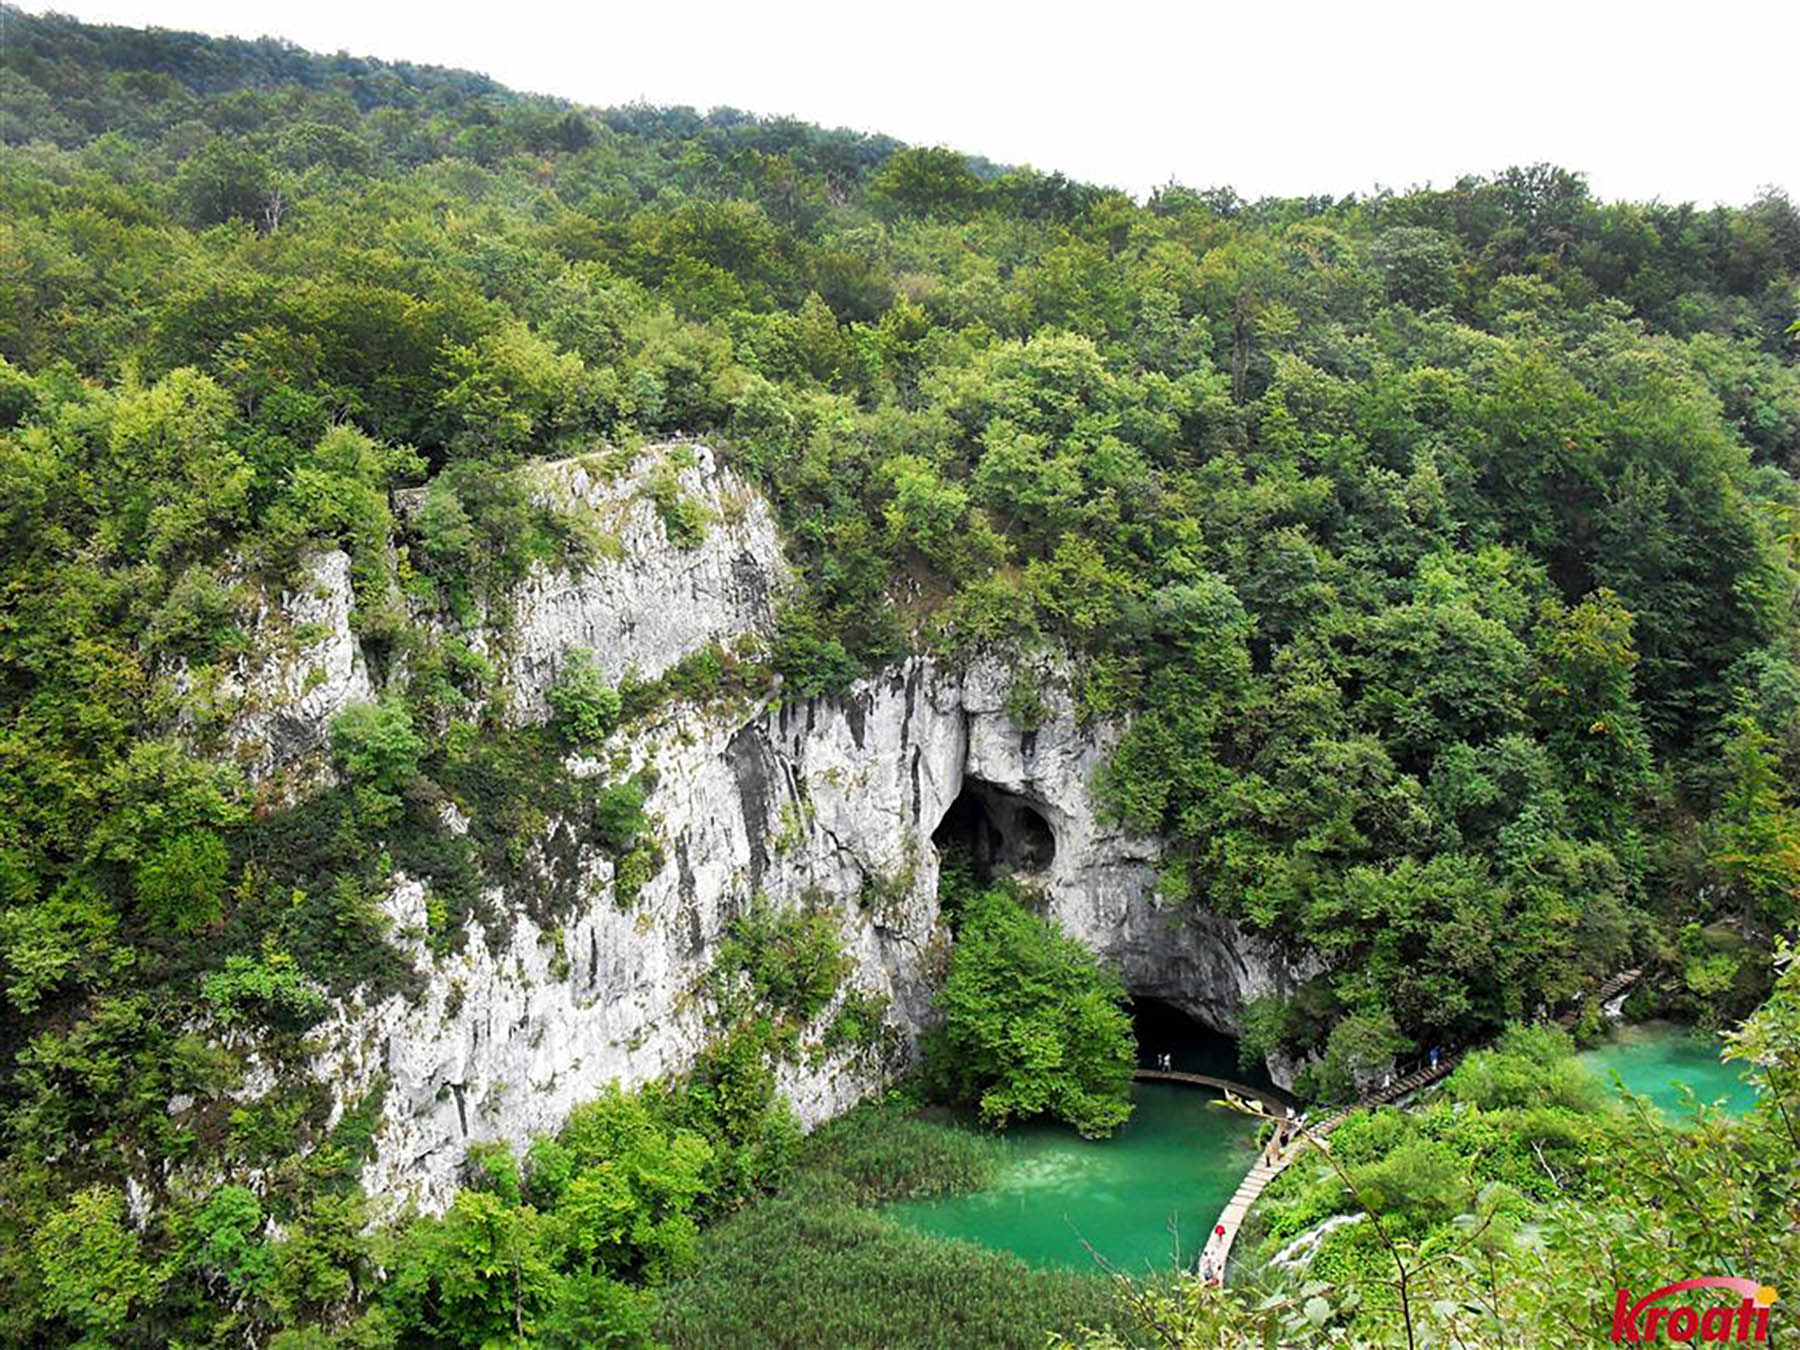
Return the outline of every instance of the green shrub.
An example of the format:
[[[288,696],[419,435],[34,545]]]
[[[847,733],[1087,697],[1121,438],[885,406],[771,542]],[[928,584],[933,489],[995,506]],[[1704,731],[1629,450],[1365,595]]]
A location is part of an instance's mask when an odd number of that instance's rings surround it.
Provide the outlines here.
[[[92,885],[78,879],[62,885],[47,899],[0,911],[0,953],[7,971],[6,995],[21,1015],[33,1014],[47,994],[69,982],[98,976],[126,955],[114,942],[119,920]]]
[[[231,1027],[257,1016],[276,1027],[296,1031],[307,1029],[325,1013],[326,998],[305,979],[289,954],[268,945],[259,959],[239,954],[228,957],[222,970],[203,977],[200,993],[221,1026]]]
[[[1401,1034],[1386,1009],[1351,1014],[1335,1024],[1325,1042],[1323,1057],[1303,1070],[1297,1084],[1303,1092],[1331,1101],[1348,1100],[1369,1085],[1397,1055],[1411,1048],[1411,1042]]]
[[[219,1189],[202,1205],[193,1218],[197,1244],[196,1265],[222,1281],[239,1294],[261,1294],[274,1276],[274,1255],[261,1236],[265,1215],[255,1193],[242,1185],[228,1185]]]
[[[647,485],[647,490],[670,543],[681,549],[694,549],[704,542],[709,515],[705,507],[684,492],[676,475],[672,470],[661,470],[651,476]]]
[[[773,648],[773,664],[785,681],[784,692],[787,697],[804,699],[841,691],[863,674],[862,666],[849,652],[840,638],[829,633],[823,617],[803,609],[790,607],[780,613]]]
[[[885,1027],[885,1020],[890,1001],[887,995],[852,989],[847,991],[825,1034],[824,1043],[828,1051],[848,1048],[871,1049],[881,1044]]]
[[[596,796],[592,817],[594,831],[600,842],[610,851],[617,853],[629,852],[650,828],[649,818],[644,809],[648,793],[642,782],[635,779],[607,786]]]
[[[577,650],[570,653],[556,679],[544,693],[553,713],[553,725],[572,749],[592,748],[604,740],[617,724],[621,707],[619,692],[609,684],[595,663],[591,651]]]
[[[360,814],[372,827],[381,828],[394,823],[402,810],[404,794],[417,777],[426,744],[414,730],[409,709],[399,700],[391,697],[379,703],[353,705],[339,714],[332,724],[333,755],[350,780]]]
[[[69,1206],[51,1217],[30,1239],[45,1306],[94,1344],[105,1344],[124,1334],[132,1319],[153,1301],[168,1274],[143,1254],[140,1236],[128,1220],[125,1197],[113,1188],[95,1184],[75,1196]]]
[[[843,950],[837,922],[828,914],[794,910],[776,911],[760,900],[731,923],[715,957],[715,974],[725,980],[741,975],[747,983],[748,994],[758,1012],[780,1015],[800,1024],[811,1022],[830,1003],[853,963]],[[735,992],[728,983],[721,992],[730,1000]]]
[[[1489,1111],[1547,1106],[1579,1113],[1595,1112],[1607,1096],[1599,1079],[1574,1056],[1575,1045],[1570,1035],[1553,1026],[1510,1027],[1493,1046],[1472,1052],[1445,1080],[1444,1089],[1449,1098]]]
[[[1040,729],[1049,716],[1049,707],[1043,695],[1039,678],[1035,670],[1025,667],[1018,670],[1008,690],[1003,707],[1008,717],[1023,731],[1034,732]]]
[[[656,876],[663,866],[663,855],[654,840],[638,844],[617,859],[613,882],[613,897],[615,906],[622,911],[632,909],[646,884]]]
[[[210,926],[220,918],[229,857],[224,841],[210,831],[188,831],[168,841],[138,866],[137,888],[140,901],[153,920],[166,929],[185,934]]]
[[[1086,1136],[1108,1135],[1129,1117],[1136,1048],[1118,974],[1099,963],[1088,949],[1025,909],[1014,887],[1003,885],[964,897],[960,926],[943,995],[944,1023],[927,1043],[927,1077],[951,1099],[979,1105],[983,1119],[994,1125],[1045,1115],[1068,1121]]]

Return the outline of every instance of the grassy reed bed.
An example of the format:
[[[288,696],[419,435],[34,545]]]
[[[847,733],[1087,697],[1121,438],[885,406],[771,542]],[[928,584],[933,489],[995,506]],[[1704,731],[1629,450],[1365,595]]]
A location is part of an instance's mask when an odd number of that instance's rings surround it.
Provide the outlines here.
[[[791,1183],[779,1194],[756,1201],[705,1232],[697,1268],[664,1291],[658,1334],[676,1350],[986,1350],[1040,1350],[1049,1331],[1115,1322],[1120,1312],[1110,1282],[1096,1275],[1035,1270],[1011,1255],[915,1232],[883,1216],[872,1208],[889,1200],[955,1193],[978,1187],[993,1175],[1003,1157],[999,1141],[950,1123],[918,1118],[898,1105],[863,1108],[815,1133]]]

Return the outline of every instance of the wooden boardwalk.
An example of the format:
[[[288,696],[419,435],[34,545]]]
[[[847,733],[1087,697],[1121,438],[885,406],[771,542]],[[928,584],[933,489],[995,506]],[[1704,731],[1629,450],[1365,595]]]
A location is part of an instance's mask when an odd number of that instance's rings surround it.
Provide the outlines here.
[[[1232,1094],[1239,1097],[1264,1101],[1276,1113],[1294,1114],[1300,1104],[1299,1099],[1275,1086],[1254,1087],[1218,1077],[1175,1070],[1164,1070],[1149,1068],[1137,1068],[1134,1077],[1140,1081],[1174,1082],[1211,1088]]]
[[[1249,1211],[1268,1185],[1300,1154],[1306,1141],[1323,1142],[1353,1111],[1396,1103],[1447,1076],[1461,1061],[1464,1050],[1440,1055],[1435,1065],[1425,1064],[1364,1098],[1353,1107],[1341,1108],[1314,1125],[1297,1128],[1294,1113],[1298,1100],[1276,1089],[1257,1089],[1206,1076],[1140,1069],[1137,1078],[1192,1082],[1267,1103],[1276,1122],[1275,1134],[1212,1225],[1198,1265],[1202,1277],[1222,1286],[1236,1236]],[[1635,968],[1613,975],[1587,997],[1601,1005],[1633,985],[1641,976],[1641,969]],[[1582,1012],[1580,1006],[1558,1017],[1556,1025],[1572,1029]]]

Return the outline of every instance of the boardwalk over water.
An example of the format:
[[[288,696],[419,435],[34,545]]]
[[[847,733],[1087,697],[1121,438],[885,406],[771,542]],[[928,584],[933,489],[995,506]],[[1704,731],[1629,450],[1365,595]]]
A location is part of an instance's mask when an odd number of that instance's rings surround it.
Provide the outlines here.
[[[1209,1088],[1229,1093],[1241,1098],[1261,1100],[1270,1108],[1272,1114],[1293,1114],[1300,1106],[1299,1100],[1281,1089],[1272,1086],[1256,1087],[1213,1076],[1182,1071],[1147,1068],[1138,1068],[1134,1075],[1137,1081],[1173,1082]]]
[[[1320,1143],[1355,1110],[1394,1104],[1447,1076],[1461,1061],[1464,1051],[1449,1053],[1389,1083],[1353,1106],[1340,1109],[1304,1130],[1304,1138],[1294,1126],[1299,1100],[1278,1089],[1253,1087],[1210,1076],[1163,1070],[1140,1069],[1135,1073],[1138,1080],[1181,1082],[1220,1091],[1240,1098],[1260,1101],[1276,1122],[1276,1132],[1209,1230],[1199,1267],[1202,1276],[1222,1285],[1234,1241],[1246,1215],[1265,1189],[1302,1151],[1307,1139]],[[1603,1004],[1638,982],[1642,969],[1634,968],[1614,975],[1586,997]],[[1557,1025],[1570,1030],[1581,1016],[1579,1007],[1557,1018]]]

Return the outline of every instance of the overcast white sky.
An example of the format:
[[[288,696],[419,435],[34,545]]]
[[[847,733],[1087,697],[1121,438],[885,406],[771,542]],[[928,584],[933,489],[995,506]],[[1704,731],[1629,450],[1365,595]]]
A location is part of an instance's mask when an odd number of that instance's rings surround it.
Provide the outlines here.
[[[1742,202],[1768,184],[1800,197],[1800,2],[1723,0],[1677,6],[1571,0],[1290,3],[1052,3],[856,3],[631,0],[627,3],[385,3],[381,0],[58,0],[48,7],[89,20],[290,39],[308,48],[473,68],[516,88],[601,105],[632,101],[736,107],[931,142],[1143,193],[1172,178],[1195,188],[1229,183],[1248,197],[1449,183],[1461,174],[1547,159],[1585,172],[1601,196]]]

